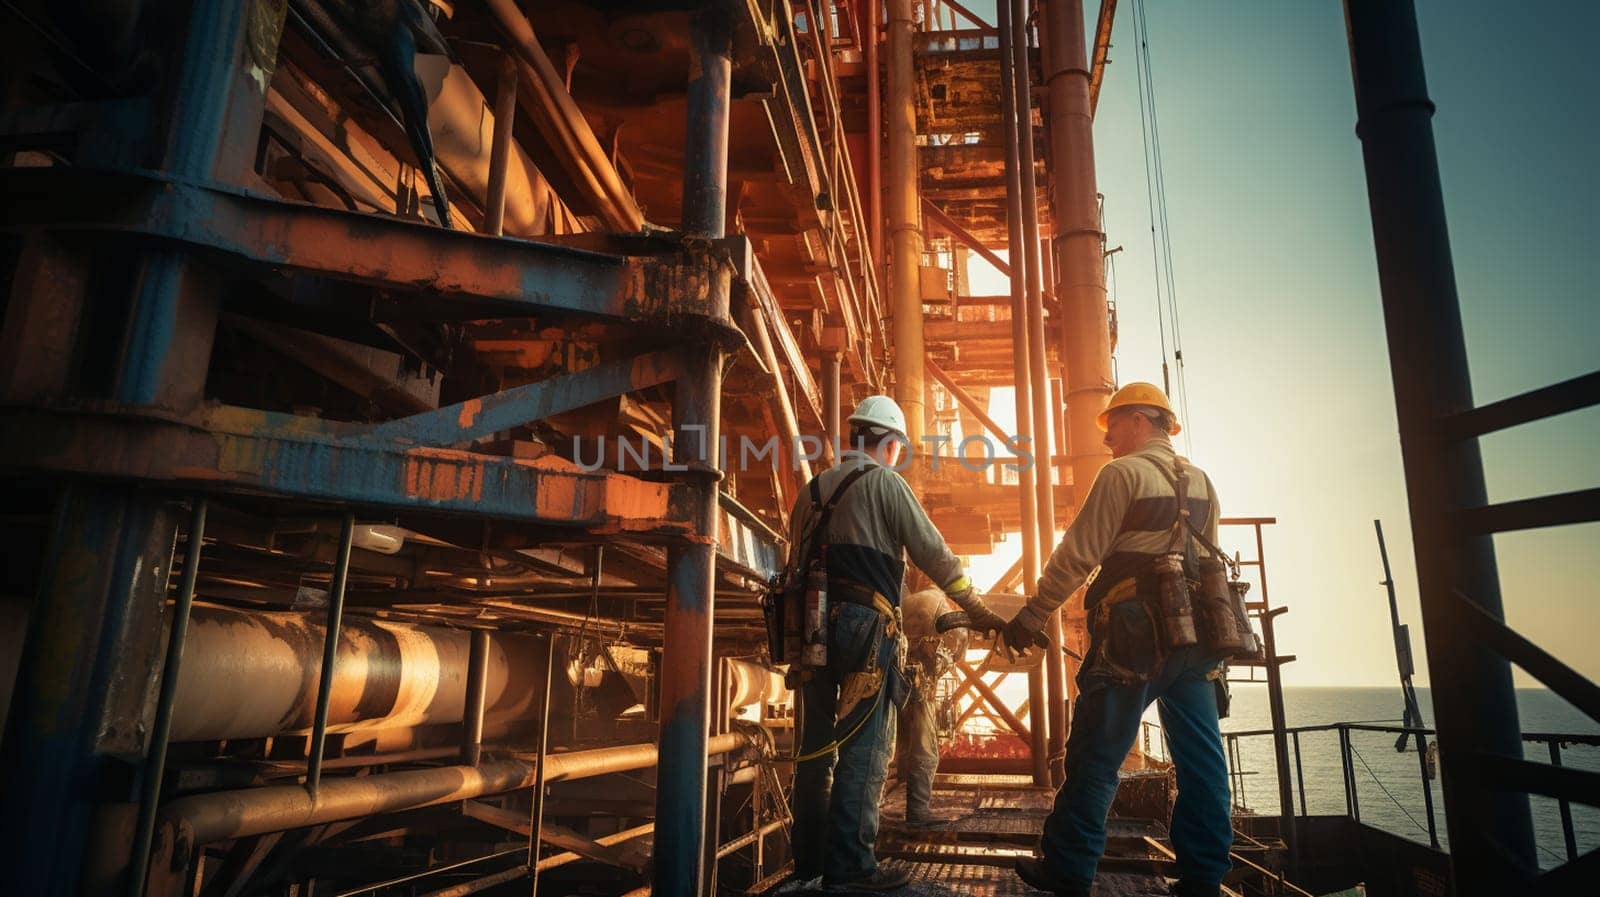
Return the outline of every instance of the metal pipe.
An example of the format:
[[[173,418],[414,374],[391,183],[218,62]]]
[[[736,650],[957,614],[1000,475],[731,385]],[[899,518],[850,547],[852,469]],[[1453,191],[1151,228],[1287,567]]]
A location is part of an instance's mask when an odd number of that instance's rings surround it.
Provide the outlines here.
[[[756,348],[764,365],[770,370],[773,381],[773,390],[779,406],[779,425],[787,445],[778,454],[780,458],[788,458],[791,463],[791,472],[802,486],[812,479],[810,462],[799,454],[801,433],[795,408],[785,384],[768,327],[759,308],[753,304],[744,309],[746,334],[754,338]]]
[[[705,813],[712,662],[715,562],[719,523],[717,447],[720,437],[722,348],[710,339],[690,350],[689,370],[675,382],[672,408],[675,460],[689,470],[692,537],[669,547],[667,600],[659,690],[661,770],[657,780],[657,828],[652,879],[658,897],[692,897],[705,892]],[[691,17],[682,228],[687,235],[715,240],[725,234],[733,24],[728,9],[713,3]],[[708,286],[709,323],[727,322],[731,284],[728,268],[718,266]]]
[[[1046,460],[1035,473],[1037,547],[1042,564],[1056,544],[1051,436],[1054,428],[1047,369],[1042,287],[1043,265],[1040,256],[1039,215],[1032,118],[1032,80],[1029,69],[1027,0],[1011,0],[1011,14],[1015,116],[1018,139],[1022,214],[1027,313],[1026,318],[1032,427],[1035,450]],[[1048,701],[1046,716],[1035,720],[1035,726],[1047,725],[1052,784],[1059,785],[1064,777],[1066,690],[1060,609],[1052,613],[1045,626],[1049,644],[1044,663]]]
[[[339,545],[329,595],[319,682],[310,746],[309,764],[306,779],[306,789],[314,802],[319,789],[336,661],[355,522],[353,513],[345,513],[343,520]]]
[[[485,630],[474,630],[471,636],[464,706],[463,735],[461,758],[463,764],[475,766],[479,763],[481,756],[490,650],[489,633]],[[545,682],[548,688],[548,674]]]
[[[326,630],[305,612],[267,612],[203,606],[194,609],[174,706],[172,741],[186,742],[268,737],[308,732],[312,724],[316,698],[310,673],[318,662]],[[464,631],[384,620],[345,620],[340,633],[341,662],[335,669],[330,704],[328,732],[343,733],[458,723],[465,718],[471,635]],[[539,680],[517,644],[526,637],[497,633],[490,635],[485,686],[485,729],[492,736],[528,714]]]
[[[1054,226],[1052,230],[1059,305],[1063,316],[1068,448],[1076,493],[1081,498],[1109,458],[1095,420],[1113,391],[1109,322],[1104,279],[1104,236],[1101,230],[1096,179],[1082,0],[1043,0],[1041,36],[1050,141],[1049,165]]]
[[[541,132],[551,138],[562,161],[610,231],[637,232],[643,227],[643,214],[565,86],[565,82],[540,45],[528,20],[513,0],[485,0],[509,38],[512,46],[520,59],[520,70],[540,102],[530,104],[529,113],[541,124]]]
[[[193,502],[187,535],[183,574],[173,608],[155,718],[145,764],[128,888],[136,897],[143,894],[149,856],[172,726],[173,708],[192,606],[206,523],[207,498],[197,497]]]
[[[507,177],[515,124],[519,73],[515,61],[510,55],[502,55],[500,60],[494,112],[495,120],[493,129],[488,182],[485,205],[485,232],[500,236],[503,232]]]
[[[880,0],[862,0],[864,54],[864,65],[866,72],[866,91],[868,154],[868,210],[870,244],[869,249],[875,274],[885,269],[884,216],[882,197],[883,188],[881,171],[883,150],[882,129],[881,65],[879,55],[880,36],[879,32],[882,15]],[[885,292],[881,281],[875,285],[875,293],[880,296]]]
[[[520,865],[484,877],[427,893],[424,897],[466,897],[500,885],[515,881],[529,874],[531,869],[526,865]]]
[[[1459,600],[1474,602],[1492,621],[1504,620],[1500,584],[1492,536],[1464,536],[1456,518],[1458,510],[1488,503],[1478,441],[1453,439],[1442,423],[1474,406],[1431,122],[1434,107],[1428,96],[1414,4],[1408,0],[1346,0],[1345,7],[1356,101],[1387,334],[1429,666],[1434,673],[1433,700],[1454,879],[1497,894],[1522,891],[1539,869],[1528,794],[1494,786],[1482,778],[1480,757],[1523,757],[1515,694],[1508,659],[1462,627]]]
[[[1031,442],[1032,410],[1024,264],[1018,263],[1025,258],[1018,131],[1016,127],[1014,40],[1009,0],[996,3],[1001,57],[1000,85],[1002,129],[1005,138],[1008,247],[1012,339],[1015,394],[1016,437],[1029,441],[1029,449],[1034,452],[1034,463],[1017,469],[1021,515],[1020,538],[1025,593],[1031,591],[1041,575],[1038,538],[1037,496],[1035,479],[1040,469],[1039,453]],[[1031,726],[1030,752],[1035,786],[1050,785],[1048,726]],[[1036,721],[1048,718],[1049,700],[1042,663],[1029,671],[1030,717]]]
[[[846,437],[842,414],[841,375],[842,357],[838,351],[828,351],[822,355],[823,418],[831,461],[837,464],[837,458]]]
[[[895,396],[906,416],[911,451],[920,451],[926,427],[923,362],[925,352],[920,281],[922,243],[919,216],[914,64],[912,0],[888,0],[889,17],[887,70],[886,127],[889,172],[888,211],[892,262],[889,269],[895,382]]]
[[[549,728],[551,693],[555,647],[555,636],[548,636],[543,640],[542,648],[545,670],[545,683],[540,702],[540,716],[538,748],[539,765],[536,770],[531,798],[529,838],[527,853],[527,864],[530,868],[532,879],[530,894],[537,894],[539,872],[541,868],[538,855],[542,841],[542,827],[546,794],[548,784]]]
[[[353,819],[412,810],[528,788],[534,785],[538,762],[502,759],[475,767],[453,766],[333,779],[324,784],[315,802],[299,785],[274,786],[201,794],[174,800],[162,808],[151,869],[151,894],[172,895],[196,849],[216,842]],[[652,767],[659,759],[654,745],[635,744],[546,756],[545,782],[570,781]],[[708,740],[709,755],[727,754],[750,743],[745,735],[730,733]]]

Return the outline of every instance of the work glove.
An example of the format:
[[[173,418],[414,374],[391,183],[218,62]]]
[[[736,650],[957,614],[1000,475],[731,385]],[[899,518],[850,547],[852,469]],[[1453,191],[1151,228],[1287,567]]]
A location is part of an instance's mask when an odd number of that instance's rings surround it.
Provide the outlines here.
[[[979,634],[987,638],[992,638],[1000,634],[1007,625],[1007,621],[979,599],[975,608],[966,611],[970,621],[968,627],[969,631]]]
[[[1049,643],[1043,631],[1048,617],[1025,605],[1003,628],[998,646],[1009,660],[1013,661],[1025,655],[1029,649],[1034,647],[1047,648]]]

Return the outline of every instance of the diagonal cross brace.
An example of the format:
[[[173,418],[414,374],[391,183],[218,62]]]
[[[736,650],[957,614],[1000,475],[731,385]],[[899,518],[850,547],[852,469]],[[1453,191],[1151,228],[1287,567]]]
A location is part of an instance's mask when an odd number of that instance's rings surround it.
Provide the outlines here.
[[[428,447],[445,447],[471,442],[518,426],[590,405],[611,397],[672,381],[684,371],[680,352],[665,350],[601,364],[586,370],[551,378],[434,410],[383,423],[354,434],[358,440],[376,440]]]

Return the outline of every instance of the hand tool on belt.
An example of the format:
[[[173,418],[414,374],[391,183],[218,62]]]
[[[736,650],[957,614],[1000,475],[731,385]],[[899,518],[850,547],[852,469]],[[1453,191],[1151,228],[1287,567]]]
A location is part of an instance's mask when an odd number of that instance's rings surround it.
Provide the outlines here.
[[[855,604],[873,609],[884,619],[884,626],[876,631],[866,657],[867,669],[847,673],[842,677],[836,705],[836,718],[841,720],[863,700],[877,695],[884,683],[884,670],[878,666],[878,654],[883,638],[896,638],[904,628],[900,608],[892,604],[881,594],[865,585],[847,580],[836,579],[829,582],[829,595],[835,602]],[[907,644],[903,639],[898,639],[896,669],[903,669]],[[837,615],[839,605],[835,604],[833,614]]]

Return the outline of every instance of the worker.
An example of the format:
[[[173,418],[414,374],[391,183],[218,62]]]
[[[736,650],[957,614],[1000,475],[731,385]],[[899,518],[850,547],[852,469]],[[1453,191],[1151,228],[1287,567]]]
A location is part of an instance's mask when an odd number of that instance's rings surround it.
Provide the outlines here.
[[[874,892],[894,890],[909,883],[909,871],[878,865],[874,852],[880,805],[897,713],[910,692],[902,666],[906,650],[899,605],[907,558],[972,618],[972,629],[997,633],[1006,621],[990,610],[976,593],[962,567],[897,469],[909,444],[905,415],[893,398],[876,394],[863,400],[850,417],[849,449],[841,452],[838,465],[817,475],[800,494],[790,518],[791,569],[815,551],[826,571],[828,614],[825,666],[807,669],[799,689],[800,752],[794,780],[792,842],[798,883],[821,877],[824,888]]]
[[[1176,852],[1177,895],[1217,895],[1229,865],[1232,834],[1227,766],[1220,734],[1213,678],[1224,654],[1200,645],[1167,649],[1166,631],[1183,629],[1161,620],[1160,559],[1181,551],[1186,577],[1195,579],[1194,561],[1215,546],[1220,507],[1209,477],[1176,454],[1169,437],[1181,429],[1165,393],[1150,383],[1130,383],[1116,392],[1098,419],[1113,458],[1096,477],[1074,520],[1051,555],[1033,594],[1002,632],[1005,650],[1027,650],[1054,611],[1086,583],[1084,603],[1090,624],[1090,647],[1080,672],[1065,760],[1065,778],[1043,827],[1039,857],[1019,860],[1015,869],[1025,882],[1044,891],[1087,897],[1106,841],[1106,819],[1116,793],[1120,765],[1134,744],[1143,712],[1156,701],[1176,772],[1177,795],[1170,832]],[[1180,515],[1179,482],[1187,498],[1188,525]]]
[[[927,587],[911,593],[902,602],[905,631],[909,643],[907,669],[913,688],[902,714],[897,734],[895,755],[899,778],[906,786],[905,825],[913,829],[929,829],[943,824],[933,816],[931,808],[932,787],[939,761],[938,682],[965,653],[968,629],[954,628],[941,635],[936,628],[936,619],[951,609],[943,590]]]

